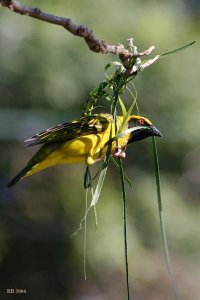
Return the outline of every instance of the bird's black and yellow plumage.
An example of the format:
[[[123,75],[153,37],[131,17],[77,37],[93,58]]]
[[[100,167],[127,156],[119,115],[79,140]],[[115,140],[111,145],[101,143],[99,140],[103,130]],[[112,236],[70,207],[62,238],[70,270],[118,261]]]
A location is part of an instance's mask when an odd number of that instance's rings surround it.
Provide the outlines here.
[[[115,136],[115,123],[111,114],[98,114],[81,118],[72,122],[58,125],[40,133],[25,141],[30,143],[28,146],[43,144],[26,166],[8,185],[9,187],[14,185],[21,179],[38,172],[48,167],[60,164],[80,163],[83,162],[90,166],[104,157],[108,148],[109,140]],[[119,148],[123,151],[129,143],[143,139],[149,136],[162,136],[158,129],[146,118],[140,116],[132,115],[129,116],[126,128],[131,128],[138,127],[135,131],[126,134],[119,138],[117,143]],[[116,151],[116,141],[112,141],[111,155],[115,155]],[[117,125],[119,129],[124,119],[122,116],[117,116]]]

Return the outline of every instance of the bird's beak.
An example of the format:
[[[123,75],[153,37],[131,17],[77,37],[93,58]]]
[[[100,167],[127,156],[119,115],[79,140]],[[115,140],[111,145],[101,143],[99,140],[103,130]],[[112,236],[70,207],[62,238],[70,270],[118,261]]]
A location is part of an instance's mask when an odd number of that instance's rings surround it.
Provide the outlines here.
[[[151,126],[150,128],[151,136],[156,136],[163,137],[162,133],[154,126]]]

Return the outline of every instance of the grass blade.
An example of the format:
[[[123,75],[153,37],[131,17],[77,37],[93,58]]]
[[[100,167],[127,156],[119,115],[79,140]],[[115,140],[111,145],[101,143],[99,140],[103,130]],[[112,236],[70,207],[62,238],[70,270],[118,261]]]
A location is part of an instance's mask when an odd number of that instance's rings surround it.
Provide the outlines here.
[[[140,114],[139,111],[139,107],[137,101],[137,91],[135,87],[135,86],[131,80],[130,83],[131,84],[133,88],[135,93],[136,103],[135,102],[136,109],[138,116]],[[129,88],[129,90],[130,90],[130,89]]]
[[[123,119],[125,119],[127,112],[126,108],[120,96],[119,95],[118,100],[122,111]]]
[[[127,182],[132,190],[134,191],[133,185],[132,185],[131,181],[128,176],[124,173],[124,178]],[[111,156],[111,160],[117,168],[120,168],[120,166],[118,162]]]
[[[93,196],[92,199],[90,206],[91,207],[96,205],[99,199],[100,194],[102,189],[105,177],[107,172],[109,161],[109,157],[105,157],[104,161],[102,162],[102,166],[99,177],[97,185]]]
[[[136,103],[136,99],[134,95],[132,94],[133,101],[132,102],[132,103],[125,116],[123,116],[123,121],[119,129],[119,133],[124,130],[127,126],[129,117],[132,111],[134,106]],[[128,92],[132,93],[128,87],[125,87],[130,91]]]
[[[111,142],[109,145],[108,143],[108,149],[107,147],[106,155],[101,165],[100,173],[97,185],[94,193],[92,197],[92,200],[90,206],[91,207],[96,205],[99,199],[100,194],[103,186],[104,181],[107,171],[111,154],[112,144]],[[110,136],[112,136],[112,129],[110,132]]]
[[[157,150],[156,141],[155,137],[152,137],[153,153],[154,157],[155,171],[156,184],[157,188],[157,192],[158,206],[160,223],[161,235],[163,244],[165,260],[166,264],[169,281],[174,297],[175,300],[179,300],[179,298],[176,287],[174,279],[169,251],[167,240],[165,227],[164,222],[162,204],[161,194],[160,179],[159,163]]]
[[[87,187],[86,191],[85,208],[85,214],[86,216],[84,222],[84,239],[83,248],[84,246],[83,253],[83,260],[84,276],[85,280],[87,280],[87,260],[86,262],[87,254],[87,219],[88,203],[88,190],[89,190]]]
[[[126,194],[124,178],[124,174],[122,162],[121,158],[119,158],[120,175],[122,192],[123,213],[123,223],[124,241],[124,246],[125,264],[126,282],[127,296],[127,300],[130,300],[130,295],[129,280],[129,276],[128,259],[128,255],[127,238],[127,230],[126,213]]]
[[[195,41],[192,42],[178,48],[164,53],[159,56],[161,57],[166,56],[172,54],[183,50],[190,46],[191,46],[195,43],[197,42]]]

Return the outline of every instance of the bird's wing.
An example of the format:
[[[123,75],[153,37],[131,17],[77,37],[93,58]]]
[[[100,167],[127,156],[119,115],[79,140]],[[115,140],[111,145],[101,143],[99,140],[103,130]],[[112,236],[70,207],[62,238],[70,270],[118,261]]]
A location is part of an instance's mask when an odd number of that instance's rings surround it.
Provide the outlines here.
[[[39,133],[32,137],[26,140],[25,142],[30,142],[29,146],[38,145],[36,144],[63,142],[69,141],[78,137],[84,136],[86,135],[99,133],[105,131],[108,126],[111,121],[112,123],[112,116],[107,114],[98,114],[100,115],[96,115],[80,118],[82,119],[78,120],[68,123],[60,124],[54,127],[52,127],[43,132]]]

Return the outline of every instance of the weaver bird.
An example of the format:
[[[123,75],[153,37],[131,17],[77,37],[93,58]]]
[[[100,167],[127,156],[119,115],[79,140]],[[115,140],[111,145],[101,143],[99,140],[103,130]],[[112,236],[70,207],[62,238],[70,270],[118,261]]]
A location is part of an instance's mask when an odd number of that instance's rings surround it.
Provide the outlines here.
[[[36,153],[23,169],[12,179],[8,185],[10,187],[16,184],[21,179],[38,172],[48,167],[60,164],[80,163],[82,162],[91,165],[105,157],[107,150],[110,144],[110,153],[112,156],[125,157],[125,151],[127,144],[140,140],[150,136],[163,136],[160,132],[147,118],[135,115],[129,116],[125,127],[125,132],[115,141],[116,122],[118,129],[123,125],[124,118],[121,116],[117,116],[115,123],[112,115],[103,113],[81,118],[72,122],[58,125],[40,133],[39,133],[24,142],[30,142],[29,146],[44,144]]]

